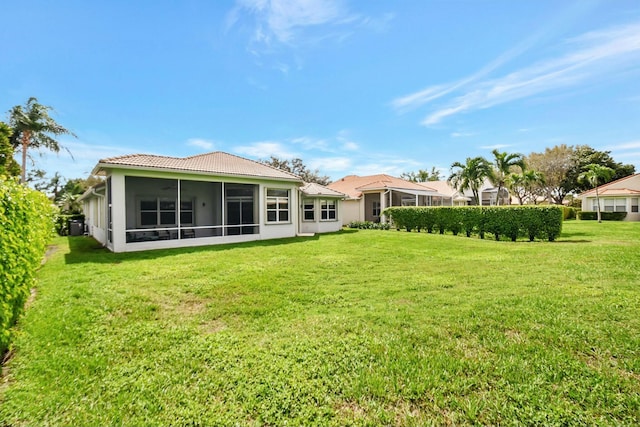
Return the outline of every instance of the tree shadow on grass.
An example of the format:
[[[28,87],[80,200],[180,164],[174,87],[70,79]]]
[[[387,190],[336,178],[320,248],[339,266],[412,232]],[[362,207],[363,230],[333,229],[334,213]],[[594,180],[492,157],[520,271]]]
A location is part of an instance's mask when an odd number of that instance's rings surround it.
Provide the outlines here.
[[[82,236],[69,236],[68,241],[70,252],[65,255],[65,264],[89,263],[116,264],[131,261],[138,261],[148,259],[155,259],[179,255],[206,252],[217,252],[233,250],[239,248],[270,247],[284,245],[298,244],[321,239],[321,234],[308,237],[295,237],[278,239],[260,240],[248,242],[201,246],[180,248],[148,250],[122,253],[113,253],[104,247],[92,237]],[[344,233],[344,230],[339,232],[323,234],[322,236]]]
[[[592,240],[581,238],[583,239],[578,239],[575,237],[591,236],[591,233],[579,232],[562,232],[561,236],[555,241],[558,243],[588,243],[592,242]]]

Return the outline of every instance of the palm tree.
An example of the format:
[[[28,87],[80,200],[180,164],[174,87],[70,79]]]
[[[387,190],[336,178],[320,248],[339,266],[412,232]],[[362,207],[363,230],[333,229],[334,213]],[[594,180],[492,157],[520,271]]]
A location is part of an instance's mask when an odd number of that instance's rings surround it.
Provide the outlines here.
[[[13,130],[12,142],[15,148],[21,147],[22,153],[21,178],[22,183],[26,183],[26,167],[27,153],[30,148],[38,148],[43,147],[57,153],[63,148],[55,138],[50,135],[57,136],[67,134],[75,137],[75,134],[57,123],[49,115],[49,111],[53,109],[48,106],[41,105],[35,97],[30,97],[24,106],[15,106],[10,111],[10,125]]]
[[[539,186],[544,184],[545,181],[542,173],[534,170],[526,170],[521,173],[512,173],[507,176],[505,180],[507,187],[518,199],[521,206],[525,203],[526,199],[530,199],[535,204],[536,202],[534,189]]]
[[[615,172],[614,170],[608,167],[597,164],[590,164],[585,167],[586,171],[582,172],[578,177],[578,182],[588,182],[591,186],[595,188],[597,211],[597,221],[601,224],[601,213],[599,199],[598,186],[600,181],[607,182],[612,178]]]
[[[465,163],[455,162],[451,165],[452,172],[447,181],[458,191],[463,192],[468,189],[471,190],[476,204],[480,205],[479,194],[479,190],[485,178],[490,177],[492,171],[490,163],[484,157],[476,157],[472,158],[467,158]]]
[[[500,205],[500,194],[502,189],[506,187],[507,177],[511,174],[514,167],[518,166],[523,172],[525,168],[524,157],[521,153],[515,153],[499,152],[496,148],[492,152],[494,159],[493,172],[490,177],[492,182],[497,188],[497,204]]]

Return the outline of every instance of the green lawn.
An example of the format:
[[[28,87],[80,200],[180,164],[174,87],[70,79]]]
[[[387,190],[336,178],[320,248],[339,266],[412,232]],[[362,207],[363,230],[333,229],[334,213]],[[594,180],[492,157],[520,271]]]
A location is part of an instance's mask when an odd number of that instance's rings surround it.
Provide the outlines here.
[[[279,425],[572,424],[640,424],[640,223],[605,223],[565,222],[563,236],[556,242],[500,242],[472,238],[391,231],[348,231],[316,237],[190,249],[111,255],[86,237],[56,239],[58,248],[40,272],[37,295],[20,324],[13,357],[6,366],[0,390],[0,425]]]

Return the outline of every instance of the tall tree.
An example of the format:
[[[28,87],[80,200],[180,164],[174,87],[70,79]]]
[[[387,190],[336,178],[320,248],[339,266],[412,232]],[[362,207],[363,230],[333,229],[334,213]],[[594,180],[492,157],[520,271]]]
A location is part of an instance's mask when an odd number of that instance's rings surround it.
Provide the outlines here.
[[[527,168],[535,170],[543,174],[545,178],[544,184],[539,188],[550,203],[562,204],[567,192],[564,183],[567,172],[573,165],[573,157],[574,147],[563,144],[550,148],[546,148],[544,152],[540,153],[533,152],[526,157],[525,161]]]
[[[54,137],[67,134],[75,137],[74,133],[57,123],[49,114],[52,108],[38,103],[37,97],[30,97],[24,106],[15,106],[10,111],[10,125],[13,130],[12,143],[16,149],[21,149],[22,153],[21,176],[21,183],[26,182],[26,168],[27,154],[29,149],[42,147],[57,153],[63,148],[60,144]]]
[[[475,157],[473,158],[467,158],[464,164],[459,162],[454,162],[451,166],[451,174],[447,181],[458,191],[462,192],[466,190],[471,190],[476,205],[480,205],[479,194],[479,190],[485,179],[490,177],[492,172],[491,164],[484,157]]]
[[[496,149],[492,151],[494,158],[493,170],[491,174],[490,179],[495,186],[497,186],[497,196],[496,201],[499,206],[500,202],[500,197],[501,191],[506,185],[506,181],[510,174],[518,167],[523,171],[525,168],[524,158],[522,154],[518,153],[513,153],[501,152]]]
[[[416,172],[406,172],[401,174],[400,178],[413,182],[422,182],[437,181],[441,180],[441,172],[436,167],[432,167],[430,171],[425,170],[421,169]]]
[[[585,167],[585,171],[578,176],[578,181],[586,182],[593,188],[595,188],[597,211],[597,221],[601,223],[601,213],[598,188],[600,182],[607,183],[616,172],[611,168],[597,164],[590,164]]]
[[[20,167],[13,157],[14,149],[10,141],[10,139],[12,132],[10,128],[7,124],[0,122],[0,175],[11,176],[16,176],[20,175]]]
[[[330,177],[321,175],[318,169],[310,170],[303,162],[300,158],[296,158],[289,160],[285,159],[281,159],[275,156],[271,156],[269,160],[261,160],[261,163],[266,164],[281,170],[294,174],[298,176],[308,183],[316,183],[322,185],[327,185],[330,181]]]
[[[635,172],[635,167],[630,164],[623,164],[615,161],[611,156],[609,151],[599,151],[587,145],[579,145],[574,148],[572,156],[572,162],[571,166],[567,171],[565,178],[563,182],[563,187],[567,193],[580,193],[590,189],[590,182],[578,179],[583,173],[589,171],[588,166],[594,164],[603,166],[611,169],[615,172],[604,181],[599,183],[602,184],[631,175]]]

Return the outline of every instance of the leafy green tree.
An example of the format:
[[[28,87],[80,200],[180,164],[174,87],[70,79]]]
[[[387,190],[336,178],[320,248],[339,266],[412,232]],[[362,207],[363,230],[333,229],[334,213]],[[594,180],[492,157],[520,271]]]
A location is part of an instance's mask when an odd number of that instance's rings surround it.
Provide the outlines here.
[[[563,144],[550,148],[546,148],[544,152],[540,153],[532,152],[526,157],[525,162],[528,169],[532,169],[542,173],[545,178],[544,183],[537,190],[541,193],[551,202],[557,204],[562,204],[567,193],[566,188],[564,184],[567,173],[573,165],[573,161],[574,147]]]
[[[598,151],[587,145],[580,145],[575,147],[571,159],[571,166],[568,170],[562,184],[564,190],[568,193],[580,193],[590,189],[590,182],[579,179],[582,174],[589,170],[589,165],[600,165],[611,169],[615,172],[605,180],[599,184],[602,184],[628,176],[635,173],[635,167],[630,164],[623,164],[615,161],[611,156],[609,151]]]
[[[30,97],[24,106],[15,106],[10,111],[10,125],[13,130],[12,143],[15,149],[20,149],[22,153],[21,176],[21,182],[26,183],[26,165],[28,150],[34,148],[45,148],[54,152],[58,153],[62,147],[54,137],[67,134],[75,137],[75,134],[57,123],[54,119],[49,116],[49,112],[52,108],[38,103],[37,97]]]
[[[442,179],[441,172],[436,167],[432,167],[430,171],[425,170],[421,169],[416,172],[406,172],[401,174],[400,178],[413,182],[421,182],[438,181]]]
[[[597,221],[601,223],[601,211],[600,207],[598,187],[601,182],[604,183],[608,182],[615,173],[615,171],[611,168],[597,164],[590,164],[585,167],[586,171],[577,176],[579,181],[588,183],[593,188],[595,188],[597,211]]]
[[[330,183],[330,177],[321,175],[318,169],[310,170],[303,162],[301,158],[296,158],[289,160],[285,159],[281,159],[275,156],[271,156],[269,160],[261,160],[262,163],[287,172],[292,173],[298,176],[308,183],[316,183],[322,185],[326,185]]]
[[[0,122],[0,175],[11,176],[16,176],[20,175],[20,167],[13,157],[14,151],[13,147],[10,142],[10,138],[12,134],[11,128],[6,123]]]
[[[519,153],[513,153],[501,152],[495,149],[492,152],[494,157],[493,170],[489,178],[497,188],[497,204],[500,205],[500,198],[501,190],[506,187],[506,182],[508,177],[516,168],[525,169],[524,156]]]
[[[471,191],[476,205],[480,205],[479,194],[479,190],[485,179],[491,177],[492,173],[492,166],[484,157],[467,158],[464,164],[459,162],[454,162],[451,166],[451,174],[447,180],[457,191],[464,192],[466,189]]]
[[[543,186],[545,182],[544,177],[541,172],[529,169],[530,170],[525,170],[521,173],[511,173],[505,180],[507,188],[518,198],[520,206],[529,201],[536,204],[538,194],[537,189]]]

